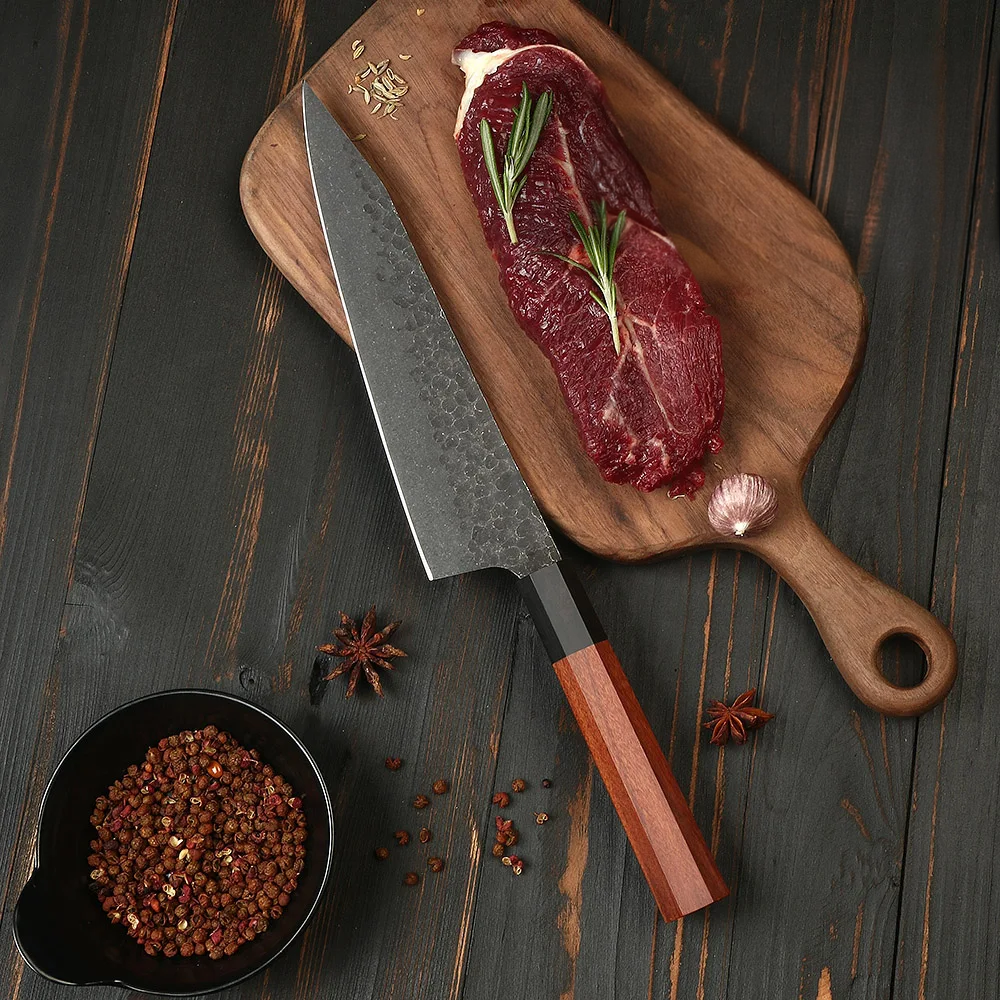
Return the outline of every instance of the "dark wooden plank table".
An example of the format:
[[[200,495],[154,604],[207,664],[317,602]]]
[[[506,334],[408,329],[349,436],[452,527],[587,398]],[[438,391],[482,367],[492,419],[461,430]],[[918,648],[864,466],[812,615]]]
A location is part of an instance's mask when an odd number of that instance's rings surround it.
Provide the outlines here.
[[[951,623],[961,650],[961,678],[945,706],[919,720],[884,719],[858,705],[835,672],[802,606],[763,565],[734,553],[706,552],[644,567],[613,566],[575,552],[635,688],[734,890],[728,901],[671,926],[662,923],[510,580],[493,573],[428,584],[408,535],[352,357],[273,270],[242,221],[236,189],[241,157],[270,108],[365,6],[360,0],[224,4],[48,0],[0,10],[0,261],[0,654],[3,663],[0,856],[4,861],[0,994],[22,1000],[71,994],[25,970],[10,936],[12,906],[31,866],[35,817],[46,779],[75,734],[118,703],[151,691],[194,684],[242,694],[281,714],[316,752],[332,786],[340,826],[332,884],[308,933],[265,974],[228,994],[240,998],[572,998],[996,996],[1000,967],[995,898],[999,682],[988,661],[1000,590],[994,582],[1000,376],[996,4],[991,0],[889,4],[879,0],[587,0],[590,6],[698,103],[815,198],[855,257],[872,316],[867,362],[809,477],[809,508],[841,548]],[[372,603],[405,622],[397,636],[411,656],[388,682],[384,702],[366,693],[346,702],[335,684],[309,697],[314,654],[343,609],[355,615]],[[717,751],[699,727],[704,701],[756,685],[777,719],[749,745]],[[421,826],[408,801],[440,776],[452,789],[422,815],[449,866],[411,890],[400,877],[423,862],[417,846],[377,867],[371,852],[397,829]],[[519,880],[489,858],[492,793],[520,775],[530,784],[516,806],[529,868]],[[904,680],[919,675],[914,651],[902,642],[891,649],[886,670]],[[381,764],[388,753],[407,760],[395,775]],[[529,813],[544,808],[553,819],[537,829]]]

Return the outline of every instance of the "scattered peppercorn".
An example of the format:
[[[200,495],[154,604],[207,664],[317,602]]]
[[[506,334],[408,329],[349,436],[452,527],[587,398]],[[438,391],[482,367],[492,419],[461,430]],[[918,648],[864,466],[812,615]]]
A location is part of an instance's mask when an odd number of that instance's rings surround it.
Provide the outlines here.
[[[492,849],[492,853],[494,857],[500,857],[504,855],[505,845],[499,842],[498,842],[493,845]]]
[[[498,816],[496,819],[496,835],[495,839],[497,843],[503,846],[512,846],[518,842],[518,833],[513,824],[512,820]]]
[[[526,783],[521,777],[513,780],[511,785],[512,789],[515,793],[521,793],[525,791],[526,787]]]
[[[428,859],[428,866],[432,872],[437,873],[443,870],[444,866],[444,861],[439,857],[432,857]]]
[[[449,785],[447,781],[443,779],[438,779],[433,783],[432,788],[433,794],[441,795],[447,793],[449,789]]]
[[[503,809],[508,807],[510,803],[510,797],[508,793],[502,791],[494,794],[492,798],[492,804],[496,805]]]
[[[542,779],[542,787],[547,789],[552,787],[552,782],[549,778]]]
[[[413,886],[419,884],[419,875],[415,872],[409,872],[404,876],[403,883],[408,886]]]
[[[374,852],[376,859],[381,861],[385,860],[389,858],[389,850],[384,847],[377,847]]]
[[[207,955],[214,960],[228,956],[266,930],[269,920],[280,918],[303,870],[307,832],[302,803],[282,776],[216,726],[166,737],[147,751],[144,762],[132,766],[95,803],[91,823],[97,833],[87,860],[102,908],[112,923],[121,923],[149,955]]]
[[[413,801],[413,806],[417,809],[425,809],[430,803],[430,799],[422,794],[418,794]]]
[[[385,767],[391,771],[396,771],[400,769],[403,763],[402,759],[398,757],[387,757],[385,760]]]
[[[410,840],[410,834],[404,830],[399,830],[394,833],[394,836],[400,846],[406,846]]]
[[[542,825],[548,821],[549,817],[547,813],[543,812],[537,812],[539,813],[534,813],[536,825]]]
[[[425,827],[420,829],[418,836],[420,843],[425,844],[429,842],[432,838],[431,830]]]
[[[515,855],[510,855],[503,858],[503,864],[512,868],[513,874],[519,876],[523,871],[523,859],[522,859]]]

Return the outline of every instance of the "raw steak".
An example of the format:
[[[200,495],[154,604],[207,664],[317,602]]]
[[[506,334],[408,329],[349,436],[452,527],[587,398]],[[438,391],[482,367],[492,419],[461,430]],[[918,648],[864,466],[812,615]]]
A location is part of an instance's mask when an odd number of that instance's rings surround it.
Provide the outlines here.
[[[719,451],[724,389],[718,320],[708,314],[696,280],[657,219],[648,181],[606,110],[602,83],[583,61],[547,32],[492,22],[479,27],[456,46],[453,59],[467,77],[455,132],[464,173],[515,318],[550,360],[586,451],[606,479],[648,491],[667,485],[673,494],[691,494],[705,482],[700,463],[706,450]],[[513,209],[518,243],[512,246],[486,170],[479,129],[483,116],[490,122],[500,167],[524,81],[534,99],[547,89],[553,93],[553,109],[528,168],[526,184]],[[604,198],[611,221],[624,209],[628,218],[614,266],[622,353],[616,355],[608,317],[590,295],[593,283],[585,273],[539,250],[552,251],[589,264],[569,216],[573,210],[589,225],[593,204]]]

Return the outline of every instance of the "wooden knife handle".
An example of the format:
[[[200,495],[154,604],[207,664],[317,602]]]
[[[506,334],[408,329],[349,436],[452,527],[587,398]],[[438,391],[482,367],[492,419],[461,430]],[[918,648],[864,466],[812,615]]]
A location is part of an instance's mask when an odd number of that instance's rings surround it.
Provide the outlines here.
[[[576,718],[664,919],[670,922],[728,895],[728,890],[663,753],[578,580],[564,563],[547,566],[520,581],[523,593]]]
[[[912,716],[927,711],[945,698],[957,674],[957,651],[951,632],[928,610],[871,575],[842,553],[814,522],[799,497],[781,498],[777,521],[760,535],[745,538],[740,545],[761,556],[784,578],[807,607],[839,671],[860,700],[881,713],[894,716]],[[928,669],[919,684],[904,688],[889,681],[883,673],[881,648],[886,639],[896,635],[908,636],[923,650]]]

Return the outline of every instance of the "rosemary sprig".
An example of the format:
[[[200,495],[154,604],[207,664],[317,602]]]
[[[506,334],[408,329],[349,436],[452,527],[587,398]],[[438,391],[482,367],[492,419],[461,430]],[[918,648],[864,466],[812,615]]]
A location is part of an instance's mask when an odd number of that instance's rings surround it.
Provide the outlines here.
[[[619,213],[609,233],[606,203],[603,199],[599,204],[593,204],[595,221],[590,227],[586,226],[575,212],[570,212],[570,218],[590,261],[591,267],[587,267],[581,263],[561,254],[548,252],[553,256],[583,271],[590,277],[601,293],[591,290],[591,295],[610,320],[613,343],[617,354],[621,353],[621,346],[617,315],[617,288],[612,276],[617,250],[627,217],[624,210]]]
[[[534,152],[552,107],[553,96],[551,91],[545,91],[533,103],[526,83],[522,82],[522,94],[520,103],[516,110],[512,131],[503,156],[503,174],[499,168],[491,128],[486,118],[480,119],[480,134],[485,162],[495,196],[506,223],[511,243],[515,245],[518,241],[513,219],[513,207],[526,182],[526,169],[529,161]]]

